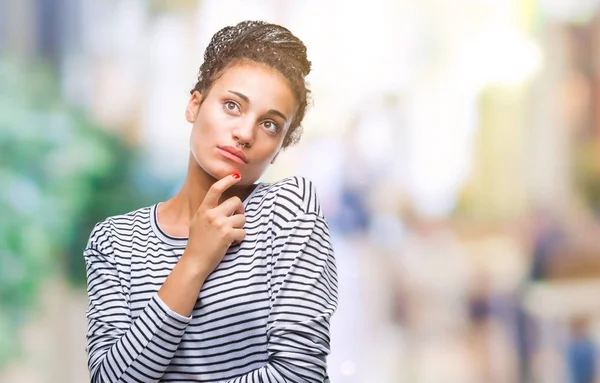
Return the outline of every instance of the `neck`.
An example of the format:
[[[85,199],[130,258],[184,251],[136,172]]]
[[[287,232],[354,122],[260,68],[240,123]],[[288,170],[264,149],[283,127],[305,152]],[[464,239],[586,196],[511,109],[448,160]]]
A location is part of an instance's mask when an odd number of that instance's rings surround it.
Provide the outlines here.
[[[170,235],[177,237],[182,237],[187,236],[190,223],[203,201],[209,189],[218,180],[205,172],[197,163],[191,153],[188,164],[188,171],[184,182],[178,193],[173,197],[159,206],[158,213],[158,219],[163,231]],[[251,193],[256,185],[241,185],[243,186],[232,187],[224,192],[219,202],[219,204],[231,197],[236,196],[243,200]]]

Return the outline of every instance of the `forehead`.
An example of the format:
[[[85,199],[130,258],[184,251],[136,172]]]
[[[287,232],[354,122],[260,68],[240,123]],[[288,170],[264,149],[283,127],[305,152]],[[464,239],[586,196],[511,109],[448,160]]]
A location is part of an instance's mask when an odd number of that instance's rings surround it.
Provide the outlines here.
[[[233,91],[241,93],[248,97],[250,104],[259,108],[274,109],[278,110],[287,116],[292,116],[296,107],[296,102],[291,88],[286,78],[277,71],[267,66],[256,63],[239,63],[226,68],[218,79],[214,82],[213,89],[219,93]]]

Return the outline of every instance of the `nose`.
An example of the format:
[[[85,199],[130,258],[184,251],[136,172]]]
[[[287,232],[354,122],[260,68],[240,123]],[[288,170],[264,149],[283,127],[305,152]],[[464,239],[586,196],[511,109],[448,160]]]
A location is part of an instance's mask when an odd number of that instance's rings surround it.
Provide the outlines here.
[[[248,118],[249,119],[240,119],[235,126],[232,131],[232,136],[235,141],[241,144],[245,144],[245,147],[249,147],[253,144],[255,131],[255,126],[254,121]]]

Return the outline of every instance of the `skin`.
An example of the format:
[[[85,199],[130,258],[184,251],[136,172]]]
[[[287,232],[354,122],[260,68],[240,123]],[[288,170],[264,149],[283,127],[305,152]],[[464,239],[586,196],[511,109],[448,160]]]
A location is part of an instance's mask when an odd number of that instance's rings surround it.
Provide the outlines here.
[[[158,214],[159,225],[167,234],[177,237],[188,237],[188,243],[182,257],[158,292],[161,299],[174,311],[186,317],[190,316],[202,285],[210,273],[216,268],[231,244],[243,240],[245,219],[242,200],[254,189],[255,183],[278,154],[297,108],[297,104],[287,80],[279,73],[264,65],[246,62],[227,67],[205,96],[195,91],[191,96],[185,112],[186,120],[193,124],[190,142],[190,154],[186,178],[180,191],[171,199],[159,205]],[[242,150],[247,158],[247,163],[240,164],[223,155],[218,146],[227,145],[235,147],[237,142],[247,144]]]

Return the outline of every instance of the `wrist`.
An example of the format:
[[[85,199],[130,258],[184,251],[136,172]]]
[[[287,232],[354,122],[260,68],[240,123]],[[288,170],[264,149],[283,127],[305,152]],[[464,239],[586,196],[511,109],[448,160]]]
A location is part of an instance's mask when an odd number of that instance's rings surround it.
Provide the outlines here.
[[[201,286],[210,273],[205,263],[198,259],[200,257],[190,255],[186,249],[178,263],[185,272],[189,274],[191,278]]]

